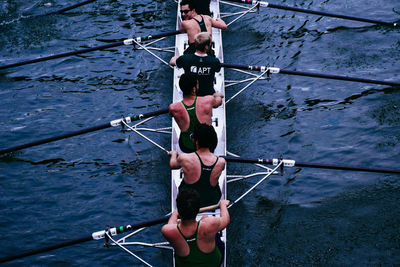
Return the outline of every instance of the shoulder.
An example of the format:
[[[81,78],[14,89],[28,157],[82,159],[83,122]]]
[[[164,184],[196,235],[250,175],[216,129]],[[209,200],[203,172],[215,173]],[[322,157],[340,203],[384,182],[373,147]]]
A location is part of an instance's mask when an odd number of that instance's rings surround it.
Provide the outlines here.
[[[214,98],[212,95],[208,95],[204,96],[199,96],[198,98],[198,102],[205,103],[213,102]]]
[[[217,166],[223,170],[224,169],[226,164],[226,160],[224,158],[220,157],[218,157],[218,161],[216,165]]]
[[[202,15],[204,19],[204,20],[211,21],[214,19],[208,15]]]
[[[218,163],[220,164],[224,164],[225,166],[226,162],[225,158],[219,156],[218,159]]]
[[[219,64],[220,64],[220,60],[216,57],[214,56],[208,56],[210,61],[215,62]]]
[[[183,154],[179,154],[178,159],[178,161],[182,164],[186,164],[184,163],[191,162],[193,159],[194,153],[181,153]]]
[[[214,234],[218,231],[219,225],[219,219],[215,217],[211,216],[209,217],[207,217],[201,220],[200,227],[200,232],[204,235],[210,234]]]
[[[183,55],[182,55],[177,58],[177,62],[180,61],[180,62],[187,61],[187,60],[192,58],[192,55],[190,54],[185,54]]]
[[[217,57],[208,55],[207,57],[207,61],[210,63],[214,64],[215,66],[219,66],[221,65],[220,61]]]
[[[182,21],[181,26],[181,27],[185,29],[189,27],[191,26],[189,25],[193,22],[192,18],[191,20],[186,20]]]
[[[184,66],[187,61],[188,61],[187,54],[179,56],[176,60],[176,64],[179,68],[180,67]]]
[[[175,112],[179,110],[180,110],[181,106],[182,106],[181,103],[182,102],[175,102],[177,103],[173,103],[169,105],[169,111],[171,112]]]
[[[175,236],[177,231],[177,225],[175,224],[167,224],[163,226],[161,230],[162,234],[166,237],[168,237],[170,238]]]

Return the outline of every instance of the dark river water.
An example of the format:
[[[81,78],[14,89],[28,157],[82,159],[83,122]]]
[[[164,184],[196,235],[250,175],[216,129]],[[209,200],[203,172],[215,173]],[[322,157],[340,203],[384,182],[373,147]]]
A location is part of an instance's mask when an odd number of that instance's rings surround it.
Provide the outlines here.
[[[0,257],[90,234],[104,229],[107,225],[118,226],[152,219],[170,212],[170,173],[166,153],[139,136],[113,128],[23,150],[10,156],[0,158]],[[341,266],[400,265],[400,175],[381,174],[304,168],[286,168],[283,176],[273,176],[230,209],[231,223],[228,228],[228,266]],[[246,157],[280,157],[300,161],[400,169],[400,88],[377,85],[273,74],[270,80],[257,81],[227,105],[227,150]],[[101,124],[124,116],[166,108],[172,98],[172,70],[146,52],[128,47],[119,47],[0,71],[0,149]],[[400,82],[400,29],[264,8],[237,21],[223,32],[224,58],[227,63],[273,66],[288,69]],[[140,1],[100,0],[62,15],[27,18],[65,7],[75,1],[50,0],[46,1],[0,0],[0,65],[119,41],[130,37],[174,31],[176,21],[176,4],[173,0]],[[9,266],[142,266],[140,262],[119,248],[105,248],[101,239],[10,262]],[[389,21],[400,21],[400,2],[396,0],[377,1],[367,0],[287,0],[274,3]],[[170,266],[172,257],[169,251],[150,248],[134,247],[134,252],[155,266]],[[246,180],[228,184],[228,197],[233,201],[259,180],[251,178]],[[134,237],[133,241],[156,242],[164,241],[160,233],[160,226],[155,226]],[[228,174],[249,174],[263,170],[255,166],[230,163],[227,168]],[[172,124],[168,115],[162,115],[145,125],[150,128],[168,127]],[[171,143],[168,135],[149,133],[150,137],[168,149]],[[249,77],[231,70],[225,70],[227,81]],[[153,46],[169,47],[174,45],[174,37],[169,37]],[[239,90],[240,86],[226,87],[227,99]],[[221,5],[222,12],[240,11],[238,8]],[[154,52],[167,61],[173,54],[166,52]]]

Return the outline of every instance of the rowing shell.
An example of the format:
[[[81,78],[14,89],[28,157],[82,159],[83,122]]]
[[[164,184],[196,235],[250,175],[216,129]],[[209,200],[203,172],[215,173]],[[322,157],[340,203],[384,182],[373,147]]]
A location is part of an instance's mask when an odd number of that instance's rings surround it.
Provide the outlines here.
[[[226,135],[225,104],[224,100],[221,106],[213,110],[212,123],[217,134],[218,140],[218,144],[215,150],[215,155],[226,155]],[[181,170],[171,170],[171,203],[172,211],[177,209],[176,204],[176,198],[178,193],[178,189],[183,177]],[[212,38],[213,42],[213,47],[217,58],[223,63],[223,58],[222,37],[220,29],[213,28]],[[174,68],[173,91],[173,102],[181,101],[183,98],[182,92],[179,87],[179,78],[183,72],[183,69]],[[187,34],[180,34],[176,36],[175,51],[175,55],[178,56],[183,55],[183,52],[188,45]],[[180,129],[174,119],[172,119],[172,140],[171,149],[182,153],[179,146]],[[215,91],[225,95],[224,74],[223,68],[221,71],[215,75],[215,81],[214,85]],[[219,185],[221,189],[222,197],[225,200],[227,196],[226,179],[226,168],[222,173],[219,179]],[[214,19],[218,18],[220,13],[219,8],[219,0],[212,0],[210,4],[210,10]],[[223,230],[221,239],[225,245],[224,257],[222,266],[226,266],[226,230]],[[177,21],[176,29],[179,30],[181,25],[180,8],[178,4]],[[220,211],[216,210],[212,215],[216,216],[220,216]],[[200,219],[203,214],[199,214],[197,219]]]

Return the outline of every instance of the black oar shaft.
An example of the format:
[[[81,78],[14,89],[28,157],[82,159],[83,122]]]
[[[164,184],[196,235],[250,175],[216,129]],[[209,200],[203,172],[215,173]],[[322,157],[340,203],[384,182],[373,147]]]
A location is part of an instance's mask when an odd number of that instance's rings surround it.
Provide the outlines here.
[[[385,173],[400,174],[400,170],[396,170],[381,168],[369,168],[353,166],[341,165],[327,164],[315,163],[297,162],[296,161],[295,166],[300,167],[307,167],[316,168],[327,169],[342,170],[359,171],[366,172]]]
[[[2,263],[13,260],[45,252],[68,246],[77,244],[92,240],[96,240],[103,239],[106,233],[106,229],[101,231],[95,232],[90,235],[74,239],[57,244],[55,244],[41,248],[27,251],[19,254],[0,258],[0,263]],[[170,216],[166,215],[158,218],[134,224],[130,225],[121,226],[117,228],[113,228],[108,230],[110,235],[115,235],[128,232],[139,229],[156,225],[167,222]],[[199,213],[205,212],[217,209],[219,208],[219,204],[215,204],[207,207],[200,208]]]
[[[314,73],[310,72],[296,71],[289,70],[276,68],[270,68],[276,70],[276,73],[292,75],[309,77],[339,80],[357,82],[375,84],[385,85],[392,86],[400,86],[400,82],[394,82],[377,80],[369,79],[354,77],[334,75],[328,74]],[[222,67],[240,69],[246,70],[261,71],[265,68],[269,68],[265,66],[243,65],[235,64],[221,63]]]
[[[48,143],[64,139],[71,137],[80,135],[100,130],[108,128],[113,126],[117,126],[115,122],[111,121],[103,124],[80,130],[63,134],[58,136],[47,138],[40,140],[21,145],[16,146],[0,150],[0,155],[8,153],[17,151],[23,149]],[[130,117],[124,118],[129,120],[134,121],[155,116],[163,114],[168,113],[168,108],[163,109],[156,111],[138,115],[134,115]],[[119,122],[121,120],[116,120]]]
[[[17,259],[34,255],[64,247],[73,245],[93,240],[92,235],[87,236],[75,239],[60,243],[36,249],[26,251],[19,254],[9,256],[1,258],[0,259],[0,263],[2,263],[10,261]]]
[[[331,17],[343,19],[356,21],[369,23],[382,25],[395,27],[399,27],[400,25],[396,23],[392,22],[388,22],[358,17],[339,14],[332,13],[328,12],[318,11],[312,10],[293,7],[274,4],[267,2],[263,1],[247,0],[227,0],[229,1],[242,3],[249,4],[257,4],[259,3],[262,7],[266,7],[284,10],[286,10],[304,13]]]
[[[104,238],[105,231],[102,231],[95,233],[82,237],[74,239],[60,243],[51,245],[37,249],[29,250],[16,255],[8,256],[0,259],[0,263],[2,263],[29,256],[38,254],[73,245],[86,242],[91,240]],[[131,225],[122,226],[116,229],[117,234],[131,231],[145,227],[156,225],[168,221],[169,217],[168,216],[165,216],[155,219]]]
[[[361,78],[344,76],[334,75],[315,73],[310,72],[294,71],[282,69],[280,69],[280,73],[284,74],[301,76],[319,78],[338,80],[357,82],[375,84],[385,85],[392,86],[400,86],[400,82],[396,82],[382,81],[378,80]]]
[[[0,150],[0,155],[8,153],[13,152],[27,148],[36,146],[56,141],[72,137],[99,130],[111,127],[111,123],[107,123],[105,124],[104,124],[88,128],[77,131],[66,133],[58,136],[47,138],[40,140],[12,147],[5,149]]]
[[[58,14],[62,14],[63,13],[71,10],[91,3],[96,1],[98,0],[89,0],[85,1],[69,6],[56,11],[50,12],[42,15],[42,16]]]
[[[31,64],[50,60],[60,58],[76,55],[90,52],[95,51],[116,47],[129,44],[129,42],[119,41],[120,42],[115,42],[113,43],[100,46],[67,52],[45,57],[33,59],[1,66],[0,65],[0,70],[6,69],[19,66]],[[137,37],[133,39],[138,39],[141,41],[146,41],[175,35],[180,33],[180,31],[172,31],[174,32],[160,33],[162,34],[150,35],[141,37]]]
[[[315,163],[308,163],[304,162],[290,161],[290,164],[294,163],[293,167],[305,167],[314,168],[329,169],[342,170],[359,171],[368,172],[383,173],[400,174],[400,170],[396,170],[383,168],[370,168],[354,166],[342,165],[329,164]],[[230,162],[251,163],[272,165],[275,162],[279,162],[279,160],[256,158],[258,159],[240,157],[224,156],[225,159]],[[285,164],[285,160],[284,161]]]
[[[268,3],[268,7],[277,9],[286,10],[311,14],[331,17],[343,19],[369,23],[382,25],[396,27],[397,25],[396,23],[388,22],[364,18],[339,14],[325,12],[312,10],[304,9],[293,7],[279,5]]]
[[[50,56],[43,57],[30,60],[27,60],[19,62],[6,65],[0,66],[0,70],[5,69],[11,68],[19,66],[31,64],[55,59],[60,58],[76,55],[90,52],[95,51],[102,50],[115,47],[124,45],[124,41],[119,41],[121,42],[117,42],[100,46],[78,50],[58,54]]]

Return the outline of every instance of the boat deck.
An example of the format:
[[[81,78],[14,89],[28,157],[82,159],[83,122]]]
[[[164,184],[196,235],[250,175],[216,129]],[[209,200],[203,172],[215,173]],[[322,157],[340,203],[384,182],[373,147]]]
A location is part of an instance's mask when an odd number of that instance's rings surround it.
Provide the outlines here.
[[[226,155],[226,135],[225,104],[224,100],[221,106],[213,110],[212,123],[216,131],[218,139],[218,144],[214,153],[217,155]],[[176,197],[178,193],[178,189],[183,177],[181,170],[171,170],[171,204],[172,210],[176,210]],[[221,30],[213,28],[213,47],[216,57],[223,63],[223,56],[222,37]],[[177,102],[182,100],[182,93],[179,87],[179,78],[184,71],[182,69],[174,68],[173,91],[173,102]],[[187,34],[180,34],[176,36],[175,51],[175,55],[178,56],[183,55],[183,52],[188,45]],[[176,122],[172,118],[172,135],[171,146],[172,150],[176,150],[180,153],[182,153],[179,147],[179,140],[180,130]],[[214,87],[215,91],[225,95],[224,74],[223,68],[220,72],[216,73]],[[225,200],[227,196],[226,181],[226,168],[222,173],[219,179],[219,185],[221,189],[222,197]],[[219,17],[219,0],[211,0],[210,8],[213,18]],[[226,230],[223,231],[221,240],[225,243],[225,256],[223,266],[226,266]],[[180,11],[180,7],[178,4],[177,29],[178,31],[181,24]],[[217,210],[211,215],[219,216],[219,210]],[[199,214],[198,217],[200,219],[203,214]]]

